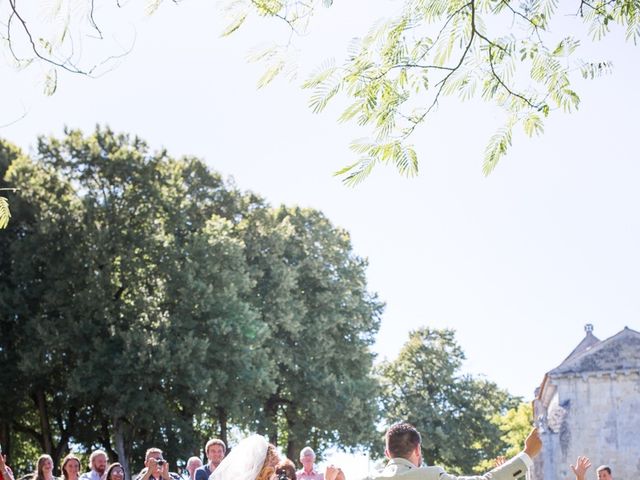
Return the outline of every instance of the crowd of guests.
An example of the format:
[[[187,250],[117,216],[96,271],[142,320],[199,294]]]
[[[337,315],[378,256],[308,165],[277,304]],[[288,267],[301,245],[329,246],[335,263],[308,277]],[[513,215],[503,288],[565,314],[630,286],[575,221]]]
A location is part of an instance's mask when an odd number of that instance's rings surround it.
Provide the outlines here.
[[[102,450],[94,450],[89,457],[89,471],[82,473],[81,459],[72,453],[64,457],[60,466],[61,477],[54,476],[54,463],[51,455],[43,454],[38,458],[35,471],[29,480],[127,480],[123,466],[117,462],[109,464],[107,453]],[[280,459],[275,446],[269,445],[270,463],[275,474],[279,480],[314,480],[324,480],[324,474],[317,471],[314,466],[315,460],[315,452],[309,447],[305,447],[300,453],[300,461],[303,466],[300,470],[296,470],[295,464],[287,458]],[[199,457],[193,456],[188,459],[183,474],[189,480],[208,480],[225,457],[226,451],[226,444],[221,439],[210,439],[205,446],[206,457],[208,461],[205,465]],[[186,480],[182,476],[169,470],[169,465],[163,457],[163,451],[158,448],[149,448],[145,455],[144,468],[131,480]],[[15,480],[13,472],[9,466],[5,464],[5,457],[0,454],[0,480]],[[344,480],[344,474],[340,471],[342,477],[336,480]]]
[[[211,439],[205,444],[206,465],[197,457],[188,458],[184,474],[188,476],[188,480],[346,480],[343,471],[334,465],[328,465],[323,473],[315,468],[316,453],[309,447],[302,448],[299,459],[303,468],[297,469],[291,460],[280,457],[275,446],[267,443],[263,437],[254,435],[241,441],[228,456],[225,443],[219,439]],[[532,459],[541,449],[542,445],[537,429],[533,429],[525,441],[523,451],[510,460],[499,458],[494,469],[482,476],[468,477],[459,477],[449,474],[439,467],[424,466],[422,455],[422,441],[420,433],[409,423],[399,423],[389,428],[385,436],[385,454],[389,461],[384,470],[373,475],[371,480],[489,480],[516,479],[524,476],[532,464]],[[158,448],[149,448],[145,455],[144,468],[131,479],[127,479],[125,470],[119,462],[109,464],[107,454],[101,450],[92,451],[89,460],[90,471],[80,474],[81,463],[79,458],[72,454],[66,455],[61,464],[62,478],[54,477],[54,462],[48,454],[41,455],[38,459],[35,472],[30,480],[185,480],[179,474],[170,471],[168,462],[163,458],[163,451]],[[592,464],[587,457],[581,456],[572,467],[576,480],[586,480],[586,473]],[[15,480],[12,470],[6,465],[4,456],[0,454],[0,480]],[[612,480],[610,467],[602,466],[597,469],[598,480]]]

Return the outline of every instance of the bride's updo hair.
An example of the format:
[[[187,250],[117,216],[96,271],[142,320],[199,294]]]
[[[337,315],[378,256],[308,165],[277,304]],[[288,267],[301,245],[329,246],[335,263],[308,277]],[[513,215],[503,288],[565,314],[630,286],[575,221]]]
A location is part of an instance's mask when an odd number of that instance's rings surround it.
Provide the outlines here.
[[[267,450],[264,463],[256,479],[257,480],[270,480],[275,473],[275,468],[279,461],[279,457],[276,448],[273,444],[269,444]]]

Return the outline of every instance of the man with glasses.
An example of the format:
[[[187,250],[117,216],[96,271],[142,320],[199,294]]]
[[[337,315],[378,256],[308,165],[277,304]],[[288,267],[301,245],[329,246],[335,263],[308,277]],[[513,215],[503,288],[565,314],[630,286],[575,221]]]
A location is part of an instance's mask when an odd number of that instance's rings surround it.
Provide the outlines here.
[[[146,451],[145,458],[145,467],[135,478],[135,480],[178,480],[180,479],[179,475],[169,471],[169,464],[163,457],[163,452],[158,448],[150,448]]]

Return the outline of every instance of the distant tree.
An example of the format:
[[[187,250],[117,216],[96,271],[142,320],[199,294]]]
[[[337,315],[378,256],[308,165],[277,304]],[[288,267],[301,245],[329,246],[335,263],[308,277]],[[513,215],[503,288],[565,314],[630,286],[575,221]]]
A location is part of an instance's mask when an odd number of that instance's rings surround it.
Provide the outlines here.
[[[424,458],[431,464],[441,465],[454,472],[472,472],[482,459],[493,458],[503,450],[504,444],[499,427],[491,421],[494,416],[505,412],[516,403],[514,398],[491,382],[461,374],[460,370],[464,359],[464,353],[456,341],[453,330],[423,328],[410,333],[408,340],[395,360],[383,363],[380,370],[383,391],[382,402],[385,421],[390,424],[406,420],[418,428],[423,437],[422,445]]]

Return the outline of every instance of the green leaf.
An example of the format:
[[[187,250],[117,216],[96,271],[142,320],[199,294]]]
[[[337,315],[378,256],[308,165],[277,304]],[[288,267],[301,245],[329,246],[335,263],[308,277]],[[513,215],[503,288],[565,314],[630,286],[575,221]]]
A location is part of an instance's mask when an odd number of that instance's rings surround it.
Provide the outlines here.
[[[283,69],[286,64],[285,60],[280,60],[268,68],[259,80],[258,79],[257,86],[259,89],[269,84]]]
[[[9,220],[11,216],[8,199],[4,197],[0,197],[0,229],[3,229],[7,227]]]
[[[327,105],[330,100],[340,91],[341,87],[341,83],[339,82],[332,86],[328,84],[324,84],[317,87],[314,94],[310,97],[309,106],[312,109],[313,113],[318,113],[322,111]]]
[[[353,187],[359,184],[368,177],[371,173],[376,163],[375,159],[371,158],[363,158],[351,166],[346,172],[351,172],[343,179],[343,183],[348,186]]]
[[[505,155],[512,142],[512,129],[510,125],[498,130],[491,138],[485,150],[485,157],[482,170],[485,176],[489,175],[495,168],[500,159]]]
[[[45,78],[44,86],[43,90],[45,95],[50,96],[54,94],[57,88],[57,69],[52,67],[48,72]]]
[[[337,70],[334,59],[329,59],[324,61],[322,65],[320,65],[302,85],[302,89],[314,88],[321,84],[334,75]]]
[[[523,124],[525,133],[530,137],[534,135],[534,134],[539,135],[544,132],[544,128],[542,120],[536,113],[532,113],[524,120]]]
[[[244,12],[236,15],[236,16],[226,27],[221,34],[222,37],[228,36],[240,28],[246,19],[248,13]]]

